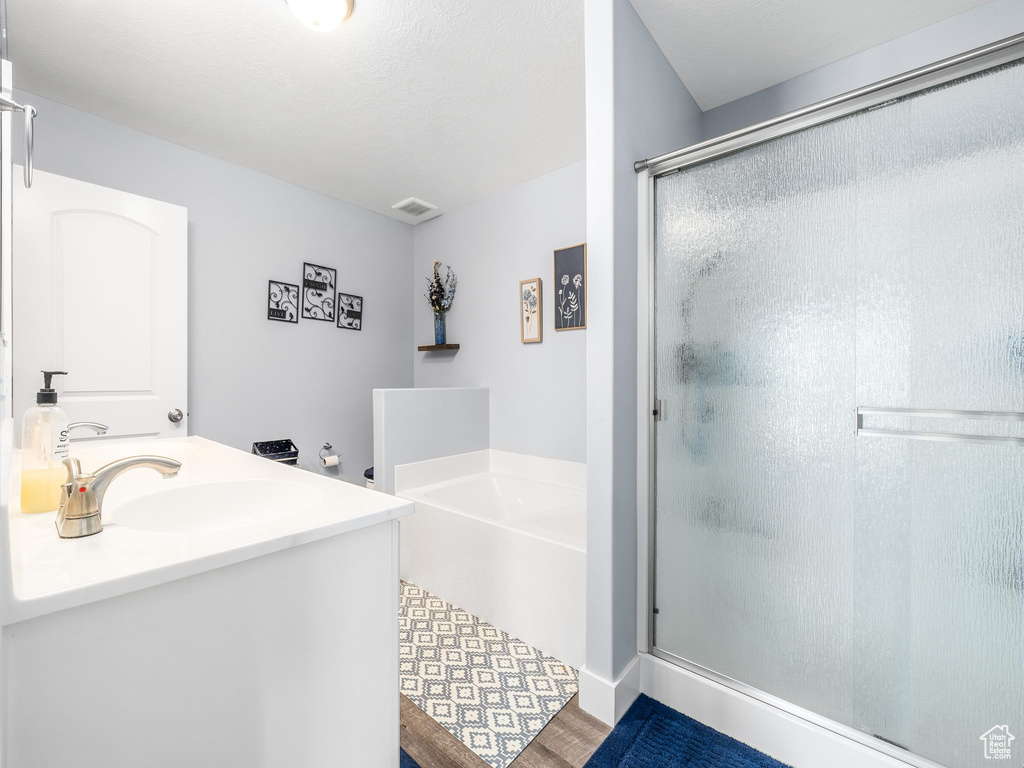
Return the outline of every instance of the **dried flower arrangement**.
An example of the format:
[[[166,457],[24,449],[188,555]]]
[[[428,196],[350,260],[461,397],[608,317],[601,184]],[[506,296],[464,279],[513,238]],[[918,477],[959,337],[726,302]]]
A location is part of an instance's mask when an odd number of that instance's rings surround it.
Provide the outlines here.
[[[445,278],[442,280],[439,272],[441,263],[435,259],[433,263],[432,276],[427,278],[428,290],[425,296],[435,314],[443,314],[449,311],[453,303],[457,285],[457,277],[449,265]]]

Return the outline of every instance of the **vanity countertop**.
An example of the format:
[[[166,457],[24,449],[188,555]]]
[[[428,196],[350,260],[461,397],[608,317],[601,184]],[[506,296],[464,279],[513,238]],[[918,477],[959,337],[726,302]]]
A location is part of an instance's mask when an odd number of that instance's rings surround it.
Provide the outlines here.
[[[18,509],[19,482],[10,483],[8,528],[10,536],[10,594],[3,614],[5,625],[172,581],[270,553],[353,531],[410,514],[413,504],[396,497],[281,464],[195,436],[155,440],[122,439],[73,443],[72,452],[87,473],[121,457],[146,454],[169,457],[183,463],[177,477],[164,480],[158,473],[143,468],[124,473],[111,484],[103,504],[104,529],[96,535],[77,539],[59,539],[55,526],[56,512],[26,515]],[[204,517],[204,504],[219,508],[235,503],[226,523],[216,515]],[[155,529],[147,528],[146,510],[152,506]],[[180,524],[174,518],[179,505],[182,515]],[[123,524],[118,523],[118,510],[124,510]]]

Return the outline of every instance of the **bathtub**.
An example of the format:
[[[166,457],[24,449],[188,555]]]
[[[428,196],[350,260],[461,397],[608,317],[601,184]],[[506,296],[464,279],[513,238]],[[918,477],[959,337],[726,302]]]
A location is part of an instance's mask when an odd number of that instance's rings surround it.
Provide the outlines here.
[[[577,669],[584,661],[586,497],[586,464],[486,450],[398,466],[395,472],[396,495],[414,501],[416,512],[401,521],[401,577]]]

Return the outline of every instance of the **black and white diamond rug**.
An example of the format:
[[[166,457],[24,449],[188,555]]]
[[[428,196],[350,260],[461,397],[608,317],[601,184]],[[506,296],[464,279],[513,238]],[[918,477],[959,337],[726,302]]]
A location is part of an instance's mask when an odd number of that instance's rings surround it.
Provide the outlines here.
[[[578,673],[574,669],[412,584],[402,583],[400,622],[401,644],[400,667],[401,692],[493,768],[506,768],[578,690]]]

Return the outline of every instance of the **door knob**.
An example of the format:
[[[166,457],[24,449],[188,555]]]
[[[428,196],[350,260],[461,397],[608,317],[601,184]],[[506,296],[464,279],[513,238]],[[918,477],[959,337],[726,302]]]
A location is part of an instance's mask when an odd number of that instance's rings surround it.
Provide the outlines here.
[[[167,419],[173,423],[181,422],[184,416],[183,412],[179,409],[176,408],[169,411],[167,415]]]

